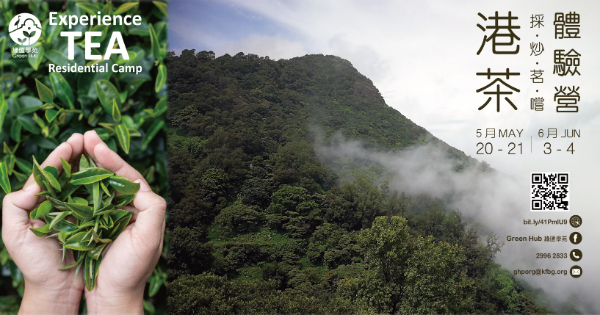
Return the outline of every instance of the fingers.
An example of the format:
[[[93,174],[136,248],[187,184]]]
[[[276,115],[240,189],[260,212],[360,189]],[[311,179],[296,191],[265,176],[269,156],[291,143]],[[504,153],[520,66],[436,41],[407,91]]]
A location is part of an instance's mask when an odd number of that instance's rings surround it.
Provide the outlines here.
[[[137,180],[140,184],[140,189],[136,195],[135,199],[133,201],[133,205],[140,211],[137,215],[135,229],[145,236],[149,237],[151,236],[156,237],[156,241],[159,242],[162,238],[164,230],[166,203],[163,198],[153,192],[143,180]]]
[[[120,209],[128,211],[133,213],[133,214],[130,220],[130,223],[134,223],[137,219],[137,215],[138,217],[139,210],[133,206],[127,205],[126,206],[120,207]]]
[[[52,166],[56,167],[59,171],[62,170],[62,164],[60,158],[62,158],[68,161],[71,158],[73,150],[71,146],[67,141],[58,146],[46,159],[40,166],[42,169],[47,166]],[[20,198],[15,201],[15,205],[19,208],[28,210],[32,210],[35,205],[38,201],[37,198]],[[31,190],[36,190],[35,194],[41,191],[41,189],[35,182],[32,174],[24,186],[25,191],[33,185],[38,187]]]
[[[96,163],[100,167],[104,168],[114,173],[118,176],[121,176],[133,181],[140,179],[145,181],[140,173],[128,164],[116,153],[109,148],[99,137],[95,131],[87,131],[84,136],[84,144],[85,150]]]
[[[41,189],[31,175],[22,190],[14,192],[4,197],[3,204],[3,212],[2,210],[3,225],[12,227],[17,226],[25,226],[29,224],[29,212],[35,208],[39,201],[35,195],[41,191]],[[60,158],[69,160],[75,151],[71,143],[81,152],[83,148],[83,136],[79,134],[73,136],[65,143],[63,143],[56,148],[41,165],[42,169],[47,166],[53,166],[60,170],[62,169],[62,164]]]
[[[71,156],[72,159],[77,159],[83,153],[84,147],[84,137],[82,134],[76,133],[69,138],[66,142],[70,144],[73,150]]]
[[[61,157],[67,161],[68,161],[73,157],[79,156],[83,151],[83,135],[79,134],[73,134],[68,140],[57,147],[40,166],[42,169],[47,166],[52,166],[56,167],[59,171],[62,170],[62,164],[60,159]],[[30,176],[24,187],[27,187],[35,183],[33,176]]]
[[[24,189],[6,195],[3,200],[2,217],[3,230],[26,226],[29,224],[29,212],[36,206],[38,197],[34,196],[42,190],[35,182],[33,185],[25,186]]]

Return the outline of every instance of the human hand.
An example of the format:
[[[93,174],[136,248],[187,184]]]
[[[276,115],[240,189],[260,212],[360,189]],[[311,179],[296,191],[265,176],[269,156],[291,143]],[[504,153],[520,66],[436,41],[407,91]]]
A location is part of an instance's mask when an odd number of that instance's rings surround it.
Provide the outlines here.
[[[162,251],[165,220],[166,203],[164,199],[152,191],[142,175],[129,165],[107,146],[94,131],[87,131],[84,136],[84,146],[85,150],[98,166],[109,170],[119,176],[123,176],[131,181],[140,183],[140,188],[133,202],[133,206],[127,206],[123,208],[134,213],[129,226],[104,250],[95,289],[90,292],[85,291],[88,314],[143,314],[143,295],[146,281],[150,277]]]
[[[69,249],[64,260],[60,245],[55,238],[41,238],[32,233],[28,228],[37,228],[47,224],[40,219],[31,220],[28,213],[36,208],[46,197],[35,197],[41,190],[31,175],[23,189],[6,195],[3,200],[2,221],[2,238],[8,252],[23,274],[25,283],[25,290],[19,313],[24,314],[77,314],[84,284],[81,271],[77,276],[75,283],[75,268],[67,270],[57,270],[75,262]],[[62,169],[61,157],[67,161],[78,159],[83,150],[83,143],[84,137],[80,134],[74,134],[68,140],[57,147],[48,157],[40,167],[53,166],[60,170]]]

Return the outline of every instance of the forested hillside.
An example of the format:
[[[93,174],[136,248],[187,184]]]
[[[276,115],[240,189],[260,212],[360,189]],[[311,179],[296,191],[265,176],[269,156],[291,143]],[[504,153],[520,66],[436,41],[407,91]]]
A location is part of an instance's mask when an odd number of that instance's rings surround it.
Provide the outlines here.
[[[410,196],[389,189],[385,181],[385,171],[366,166],[353,166],[353,179],[349,181],[320,161],[314,147],[315,141],[341,132],[346,138],[363,140],[374,150],[398,150],[423,143],[438,143],[455,162],[457,173],[467,166],[480,168],[482,173],[494,171],[445,144],[386,104],[377,89],[347,61],[335,56],[312,55],[276,61],[250,54],[226,55],[216,58],[213,52],[184,50],[179,57],[169,53],[169,131],[168,138],[170,187],[169,238],[169,306],[175,314],[284,314],[545,313],[549,311],[542,303],[542,293],[526,287],[492,260],[503,244],[492,234],[483,239],[461,219],[460,209],[449,209],[445,201],[426,196]]]

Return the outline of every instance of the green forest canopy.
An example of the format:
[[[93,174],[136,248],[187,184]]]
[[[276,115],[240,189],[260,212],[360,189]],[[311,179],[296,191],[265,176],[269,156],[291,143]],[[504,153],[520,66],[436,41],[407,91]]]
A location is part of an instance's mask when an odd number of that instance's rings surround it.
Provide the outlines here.
[[[224,55],[216,59],[213,52],[185,50],[178,56],[169,52],[169,130],[168,139],[170,188],[169,303],[172,312],[180,314],[287,313],[294,314],[383,313],[546,313],[551,310],[544,305],[542,293],[523,284],[492,260],[502,245],[492,233],[483,245],[476,230],[467,227],[459,212],[448,209],[445,201],[425,196],[410,196],[389,190],[385,184],[373,179],[383,171],[369,166],[355,166],[355,180],[341,182],[337,173],[319,161],[314,149],[312,126],[318,126],[325,134],[316,136],[326,138],[340,131],[347,138],[364,140],[375,150],[399,150],[415,144],[439,143],[455,162],[457,172],[468,166],[479,167],[483,173],[491,169],[445,144],[386,104],[377,89],[346,60],[333,56],[313,55],[277,61],[251,54]]]

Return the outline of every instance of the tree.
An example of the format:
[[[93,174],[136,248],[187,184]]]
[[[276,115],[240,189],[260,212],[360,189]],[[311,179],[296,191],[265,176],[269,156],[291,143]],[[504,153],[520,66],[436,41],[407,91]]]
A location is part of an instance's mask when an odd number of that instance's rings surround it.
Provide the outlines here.
[[[406,219],[399,217],[377,217],[374,222],[372,228],[363,230],[359,235],[358,239],[364,251],[364,260],[368,270],[357,293],[366,300],[373,312],[390,314],[403,313],[464,313],[472,310],[472,304],[471,297],[474,292],[474,282],[467,277],[461,265],[465,258],[460,246],[452,246],[444,242],[435,242],[432,237],[425,238],[412,236],[408,233]]]
[[[271,162],[273,166],[273,178],[275,182],[281,185],[290,185],[302,187],[311,192],[321,192],[332,181],[332,176],[329,172],[317,159],[312,145],[306,140],[290,141],[280,148],[277,153],[271,156]]]
[[[306,189],[301,187],[284,186],[272,195],[271,204],[268,208],[266,217],[270,224],[277,229],[288,232],[293,237],[299,238],[309,236],[317,225],[321,222],[319,206],[314,195],[310,195]]]
[[[249,206],[238,203],[221,210],[220,214],[215,219],[215,224],[221,227],[225,233],[229,234],[234,232],[237,233],[246,233],[255,230],[261,222],[263,217],[262,213],[258,212],[256,206]]]

